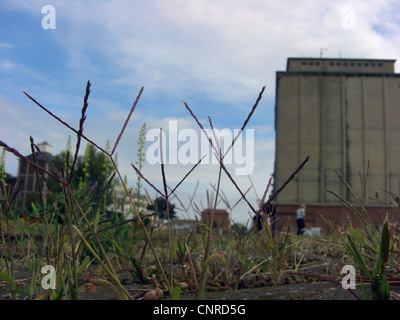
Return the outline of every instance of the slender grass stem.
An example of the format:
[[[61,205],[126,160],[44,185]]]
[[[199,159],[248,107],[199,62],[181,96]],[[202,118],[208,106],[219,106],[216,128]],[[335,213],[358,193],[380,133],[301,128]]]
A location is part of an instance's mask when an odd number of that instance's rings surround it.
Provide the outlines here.
[[[198,300],[202,300],[204,298],[204,294],[206,283],[207,276],[208,272],[208,259],[210,254],[210,250],[212,238],[213,224],[214,220],[214,216],[217,204],[220,185],[221,180],[222,168],[220,165],[219,170],[217,184],[217,190],[214,201],[214,205],[212,210],[211,212],[209,224],[208,235],[204,255],[201,275],[199,289],[197,294],[197,298]]]

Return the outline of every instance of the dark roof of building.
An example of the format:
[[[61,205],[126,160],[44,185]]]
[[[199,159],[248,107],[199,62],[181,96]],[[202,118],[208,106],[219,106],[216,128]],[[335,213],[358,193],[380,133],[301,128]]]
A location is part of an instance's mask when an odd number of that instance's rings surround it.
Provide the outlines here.
[[[53,156],[53,155],[47,152],[42,152],[42,153],[47,159],[51,160]],[[40,154],[37,152],[36,151],[35,156],[34,154],[36,160],[41,160],[45,158]],[[33,154],[29,154],[31,155],[26,156],[26,158],[31,159],[33,159]],[[22,161],[24,160],[22,159],[18,159]]]
[[[217,215],[229,215],[227,211],[224,209],[216,209],[214,214]],[[202,211],[202,214],[211,214],[213,210],[214,209],[206,209]]]
[[[38,144],[39,145],[44,145],[53,146],[46,141],[44,141]]]
[[[384,59],[364,58],[327,58],[313,57],[315,58],[309,57],[288,57],[288,60],[320,60],[331,61],[329,60],[336,61],[345,61],[343,60],[350,61],[379,61],[390,62],[394,62],[397,60],[395,59]]]

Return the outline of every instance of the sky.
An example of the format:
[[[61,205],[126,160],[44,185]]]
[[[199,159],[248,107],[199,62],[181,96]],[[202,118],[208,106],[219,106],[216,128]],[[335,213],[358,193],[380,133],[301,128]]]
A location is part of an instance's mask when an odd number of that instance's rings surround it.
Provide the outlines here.
[[[246,194],[249,201],[256,209],[274,170],[275,133],[274,128],[275,87],[276,72],[286,70],[287,57],[322,57],[398,59],[400,52],[400,2],[387,0],[362,1],[288,0],[150,0],[80,1],[0,0],[0,140],[24,154],[30,154],[30,135],[38,143],[46,141],[52,145],[54,155],[65,149],[69,135],[75,143],[75,134],[48,115],[24,95],[23,90],[73,127],[78,128],[87,80],[91,82],[91,91],[84,130],[85,135],[104,149],[108,142],[113,146],[140,89],[145,88],[116,151],[120,173],[127,176],[130,186],[134,186],[137,176],[130,164],[137,162],[138,136],[144,122],[148,131],[153,133],[163,129],[166,155],[184,153],[187,140],[175,140],[180,134],[198,134],[190,143],[200,146],[201,132],[196,122],[185,107],[185,101],[205,128],[210,128],[208,117],[212,119],[213,127],[229,135],[242,126],[263,87],[265,91],[242,136],[242,156],[254,159],[249,175],[237,174],[236,168],[243,166],[236,157],[227,168],[242,191],[251,190]],[[218,180],[218,165],[211,162],[197,167],[179,187],[175,193],[186,207],[194,194],[199,208],[207,207],[206,190],[210,195]],[[166,162],[165,172],[168,185],[173,188],[193,166],[178,159],[177,163]],[[162,190],[161,168],[146,157],[142,173],[156,186]],[[220,187],[232,207],[240,198],[240,194],[224,173]],[[248,205],[242,201],[231,211],[233,221],[246,224],[251,215]],[[17,176],[18,161],[13,155],[6,153],[6,171]],[[146,141],[145,152],[157,146],[157,137]],[[193,209],[178,211],[181,217],[193,217]],[[154,198],[157,193],[143,181],[143,185]],[[226,208],[225,202],[219,202],[218,208]],[[254,134],[253,142],[245,140]],[[176,199],[172,202],[181,207]]]

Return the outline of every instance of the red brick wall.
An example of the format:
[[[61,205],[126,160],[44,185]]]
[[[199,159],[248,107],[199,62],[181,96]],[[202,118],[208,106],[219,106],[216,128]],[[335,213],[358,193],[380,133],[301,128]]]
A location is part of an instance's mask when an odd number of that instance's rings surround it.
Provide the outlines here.
[[[344,226],[349,225],[349,220],[355,226],[359,225],[361,220],[352,212],[348,209],[341,206],[331,206],[327,207],[319,206],[306,206],[306,228],[315,227],[321,227],[323,231],[328,231],[329,229],[325,220],[332,222],[337,226]],[[400,212],[399,208],[366,208],[367,213],[365,217],[366,221],[370,221],[374,224],[378,225],[382,224],[387,214],[388,214],[389,219],[395,221],[400,225]],[[297,231],[296,218],[296,212],[299,206],[291,205],[277,205],[276,226],[291,227],[293,231]],[[361,212],[361,211],[358,207],[358,211]]]
[[[229,227],[229,214],[224,210],[216,210],[214,214],[214,226],[221,227],[225,229]],[[209,224],[211,218],[211,214],[212,210],[207,209],[202,212],[202,217],[201,219],[202,223]]]

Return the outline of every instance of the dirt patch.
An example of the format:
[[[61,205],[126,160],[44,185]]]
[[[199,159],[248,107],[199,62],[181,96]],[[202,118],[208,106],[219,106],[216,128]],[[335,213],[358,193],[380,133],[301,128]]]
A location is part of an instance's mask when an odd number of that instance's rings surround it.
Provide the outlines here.
[[[242,289],[238,290],[234,298],[236,300],[353,300],[356,298],[346,290],[339,286],[328,282],[313,282],[311,283],[295,284],[272,286],[260,288]],[[231,291],[225,292],[205,292],[205,299],[210,300],[231,300],[233,292]],[[192,299],[193,295],[182,295],[182,299]],[[361,296],[361,290],[359,290],[359,295]]]
[[[238,289],[234,295],[233,289],[229,289],[222,291],[206,291],[204,295],[204,300],[356,300],[357,298],[350,292],[344,289],[339,285],[325,281],[317,281],[315,282],[293,283],[288,284],[274,285],[263,287]],[[90,283],[80,286],[79,300],[118,300],[118,294],[113,287],[101,286]],[[153,286],[134,284],[125,286],[134,299],[143,300],[146,293],[153,289]],[[7,300],[11,298],[8,291],[8,286],[4,281],[0,283],[0,300]],[[16,284],[22,287],[29,277],[28,273],[21,272],[16,274]],[[181,292],[181,300],[195,300],[195,292],[186,290]],[[353,292],[361,299],[363,298],[362,289],[359,283]],[[397,286],[390,289],[400,295],[400,287]],[[160,299],[165,300],[169,300],[169,296],[166,294]],[[21,295],[17,295],[17,299],[27,299]]]
[[[313,282],[311,283],[293,284],[255,288],[241,289],[237,290],[233,298],[233,290],[219,291],[206,291],[204,295],[204,300],[357,300],[352,293],[333,283],[327,282]],[[85,300],[109,300],[118,299],[111,288],[97,287],[94,293],[80,293],[80,299]],[[149,289],[140,288],[136,286],[127,286],[128,290],[133,297],[141,300]],[[195,292],[182,292],[181,296],[181,300],[191,300],[195,299]],[[360,285],[355,291],[358,296],[362,299],[362,291]],[[170,299],[167,295],[161,299]]]

